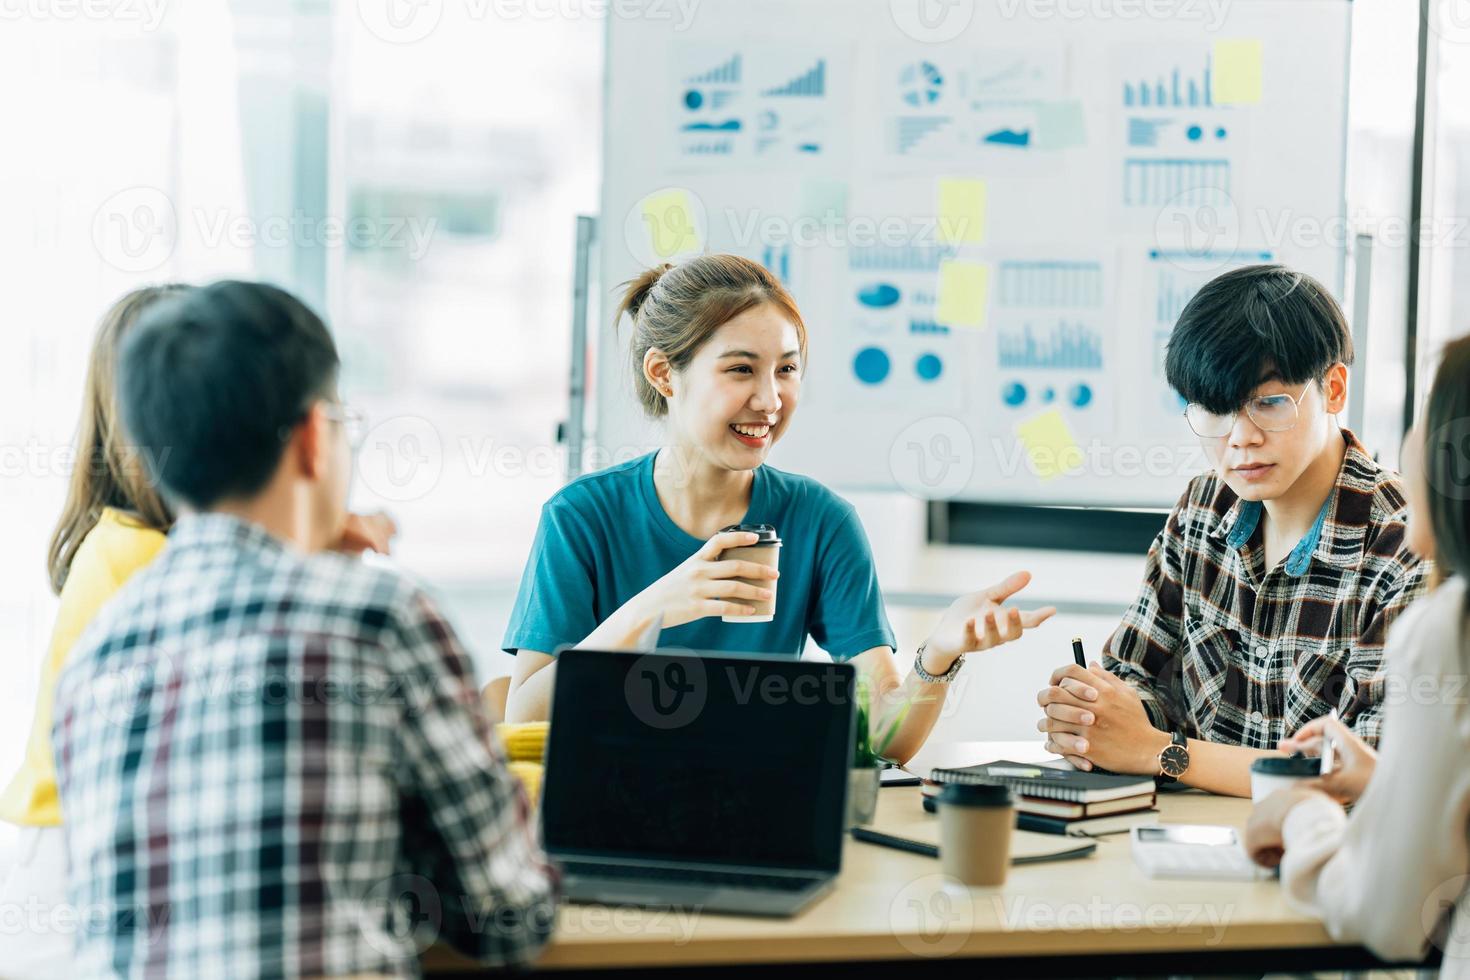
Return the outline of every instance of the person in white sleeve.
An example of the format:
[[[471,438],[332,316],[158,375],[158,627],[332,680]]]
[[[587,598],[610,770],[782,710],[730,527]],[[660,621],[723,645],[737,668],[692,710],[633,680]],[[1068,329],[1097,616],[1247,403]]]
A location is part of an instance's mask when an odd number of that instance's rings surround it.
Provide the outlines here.
[[[1338,761],[1331,774],[1273,793],[1255,808],[1247,830],[1247,847],[1258,864],[1280,867],[1281,884],[1290,905],[1321,918],[1335,940],[1363,943],[1382,959],[1403,963],[1422,961],[1435,948],[1443,951],[1442,977],[1470,979],[1470,688],[1470,595],[1464,578],[1470,571],[1470,339],[1468,335],[1448,345],[1431,391],[1425,416],[1405,440],[1404,465],[1410,504],[1408,544],[1423,557],[1434,560],[1437,589],[1411,606],[1391,629],[1385,657],[1386,710],[1382,740],[1377,754],[1334,717],[1316,719],[1280,745],[1283,751],[1317,753],[1331,741]]]

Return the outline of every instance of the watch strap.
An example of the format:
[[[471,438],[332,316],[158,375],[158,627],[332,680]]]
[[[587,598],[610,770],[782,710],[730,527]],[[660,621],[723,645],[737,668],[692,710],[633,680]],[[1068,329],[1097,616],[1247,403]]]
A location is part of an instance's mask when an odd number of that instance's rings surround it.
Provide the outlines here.
[[[1177,782],[1178,778],[1163,771],[1162,758],[1163,752],[1169,748],[1177,746],[1186,750],[1188,740],[1180,731],[1173,731],[1171,735],[1170,745],[1160,752],[1160,771],[1155,777],[1156,785],[1165,785]]]
[[[923,644],[917,649],[913,667],[915,673],[922,682],[934,684],[950,684],[957,675],[965,660],[965,654],[960,654],[947,671],[940,675],[933,675],[926,671],[921,660],[928,644]]]

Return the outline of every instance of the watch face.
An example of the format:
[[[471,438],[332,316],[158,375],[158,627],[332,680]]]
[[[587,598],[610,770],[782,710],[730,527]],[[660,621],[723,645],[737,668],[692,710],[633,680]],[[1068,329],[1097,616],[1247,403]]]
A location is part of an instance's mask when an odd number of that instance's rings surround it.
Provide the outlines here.
[[[1162,751],[1159,757],[1161,769],[1164,775],[1176,778],[1183,775],[1189,765],[1190,758],[1187,749],[1178,745],[1171,744]]]

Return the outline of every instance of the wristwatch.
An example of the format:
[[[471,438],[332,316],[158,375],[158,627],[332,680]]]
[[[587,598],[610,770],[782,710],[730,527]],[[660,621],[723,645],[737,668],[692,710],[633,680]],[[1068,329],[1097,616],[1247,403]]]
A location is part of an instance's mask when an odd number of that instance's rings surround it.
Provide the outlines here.
[[[1158,754],[1159,772],[1157,778],[1160,783],[1172,783],[1178,780],[1187,770],[1190,764],[1190,757],[1186,737],[1177,731],[1172,734],[1170,743]]]
[[[950,668],[941,675],[932,675],[923,668],[922,657],[927,647],[927,642],[917,649],[913,670],[922,682],[936,684],[949,684],[955,679],[965,660],[965,654],[960,654],[955,660]]]

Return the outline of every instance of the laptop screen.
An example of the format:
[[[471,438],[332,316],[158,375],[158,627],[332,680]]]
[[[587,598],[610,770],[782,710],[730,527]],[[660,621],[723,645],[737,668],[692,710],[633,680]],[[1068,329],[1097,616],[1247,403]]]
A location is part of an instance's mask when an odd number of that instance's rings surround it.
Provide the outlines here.
[[[558,659],[542,806],[546,849],[561,856],[616,857],[834,871],[839,867],[853,729],[855,672],[851,665],[693,654],[634,654],[567,649]]]

